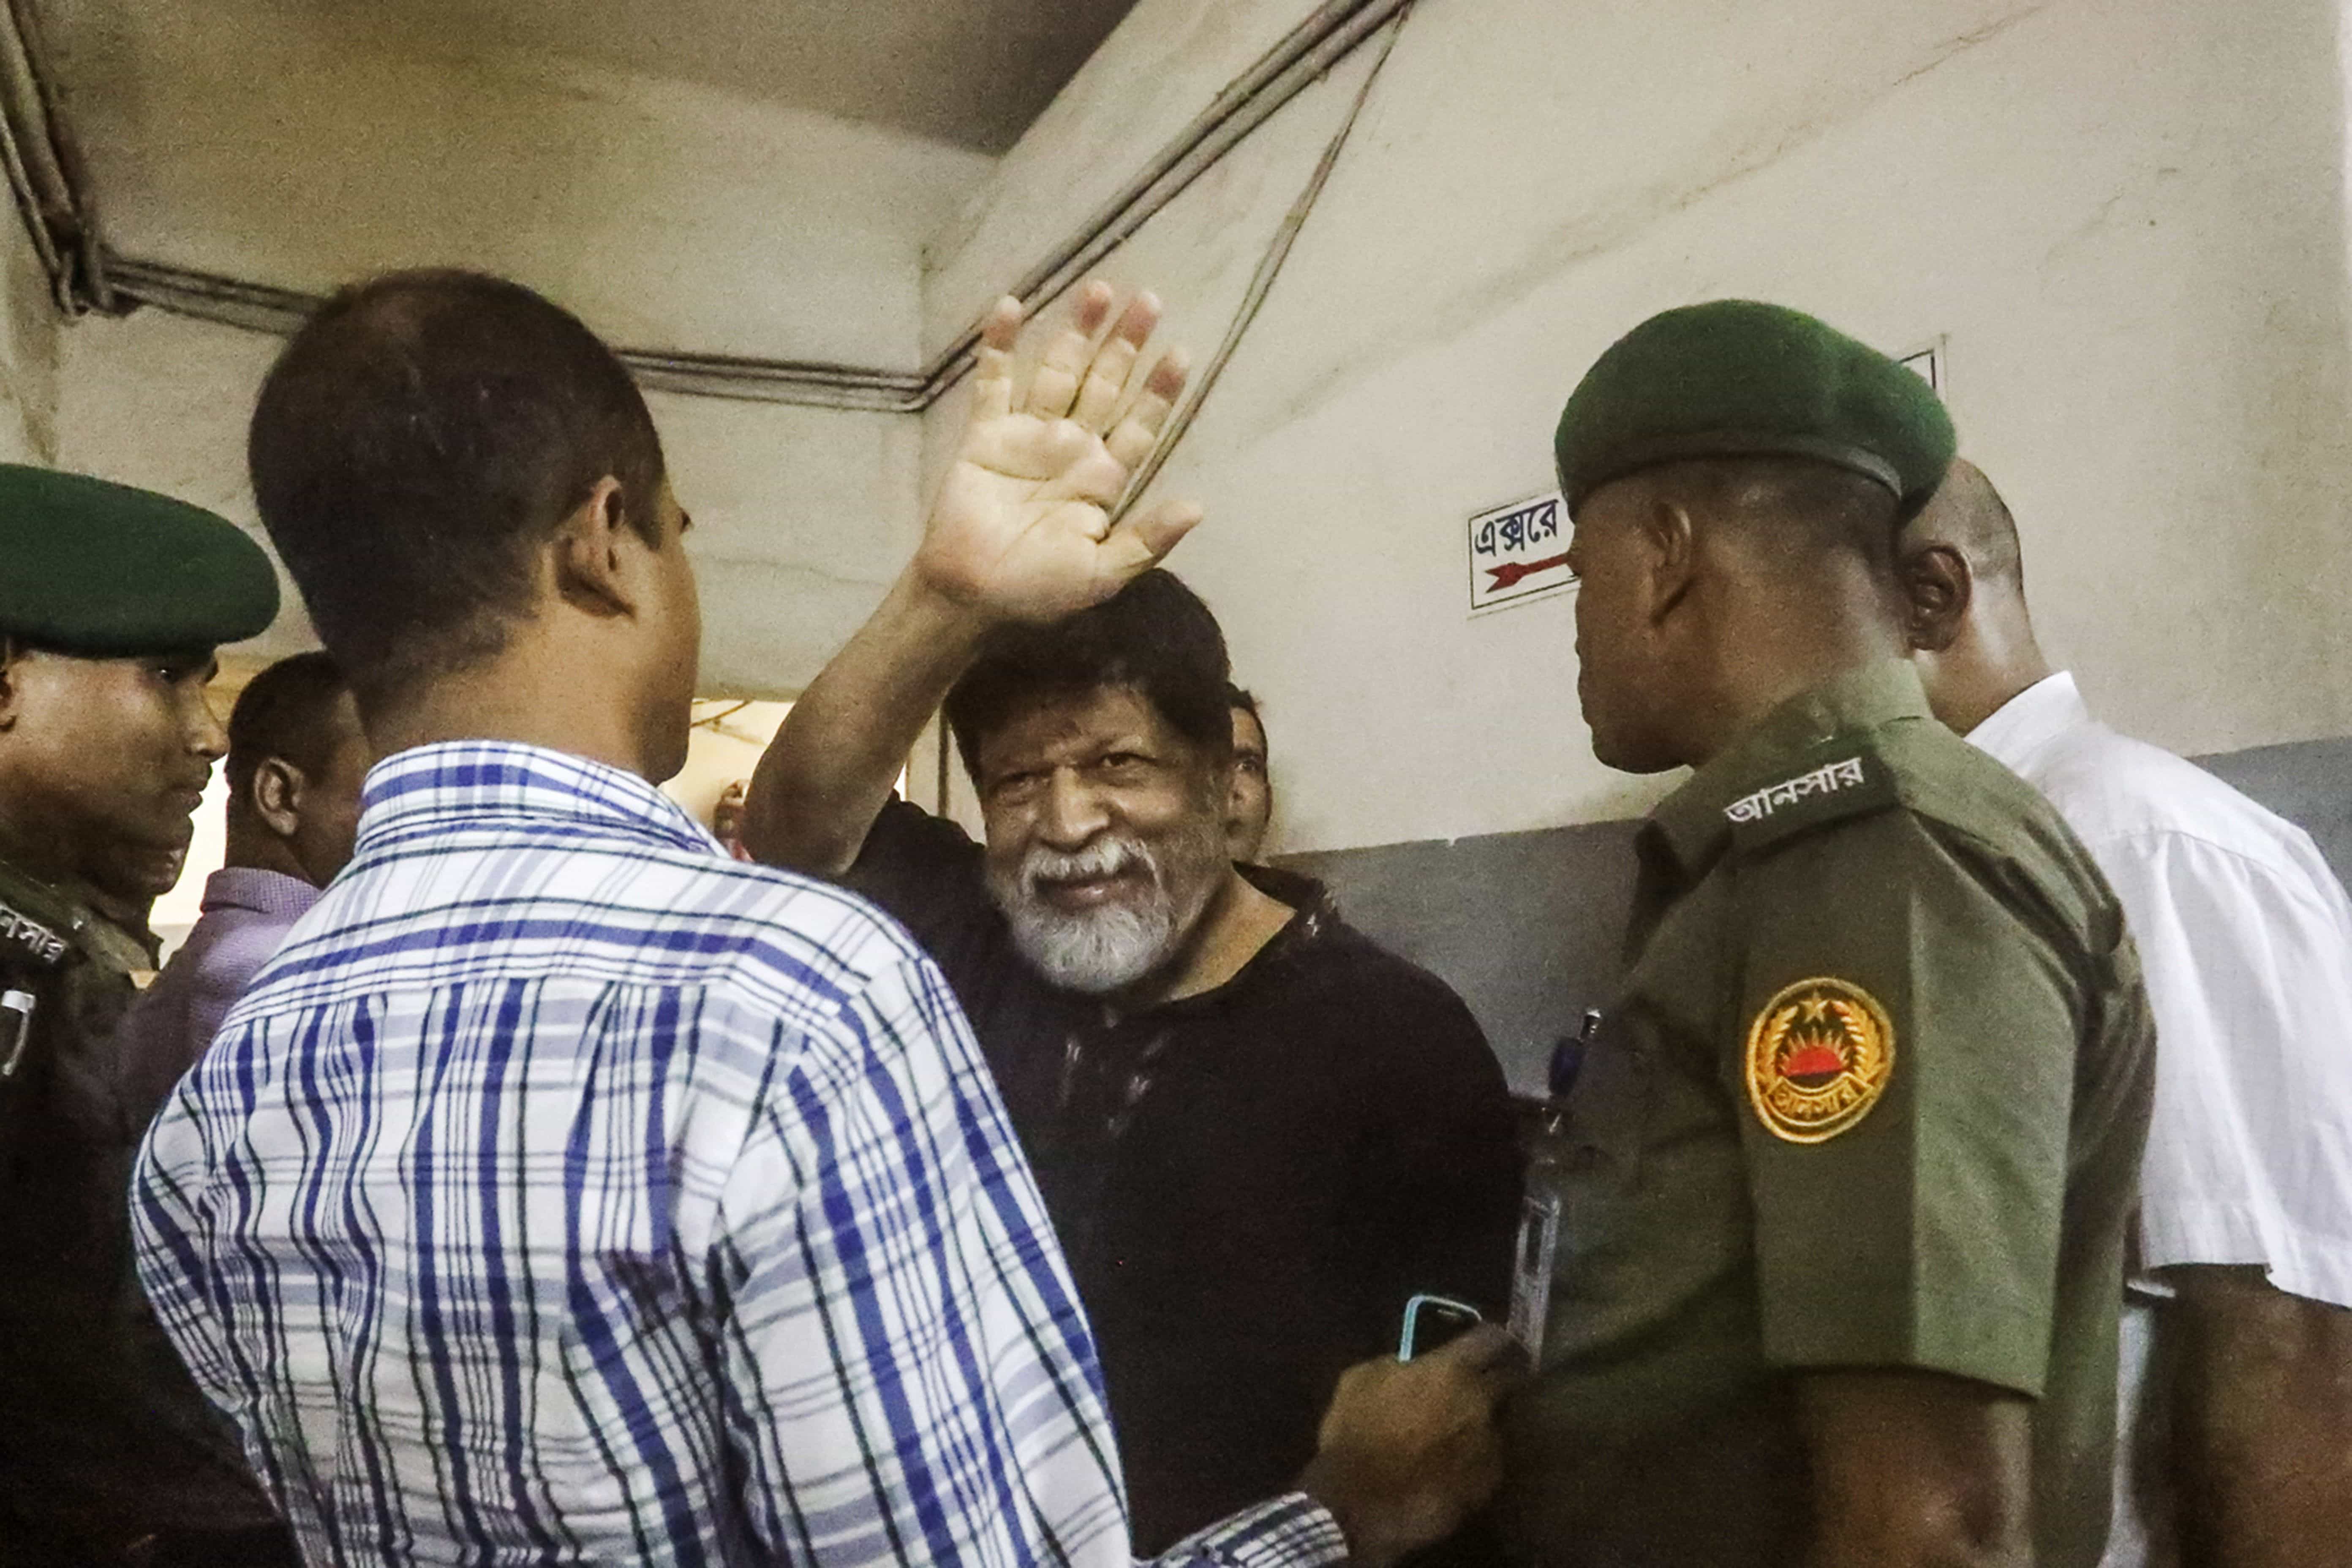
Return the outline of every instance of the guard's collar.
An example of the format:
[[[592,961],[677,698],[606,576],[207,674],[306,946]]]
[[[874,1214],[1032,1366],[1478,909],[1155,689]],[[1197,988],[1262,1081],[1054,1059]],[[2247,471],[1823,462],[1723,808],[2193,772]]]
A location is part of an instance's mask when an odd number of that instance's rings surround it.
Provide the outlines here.
[[[1686,876],[1696,876],[1718,858],[1730,837],[1731,824],[1725,808],[1759,787],[1772,783],[1799,758],[1841,734],[1911,718],[1933,719],[1917,671],[1906,659],[1889,658],[1847,670],[1785,701],[1706,763],[1651,813],[1643,837],[1661,842]]]

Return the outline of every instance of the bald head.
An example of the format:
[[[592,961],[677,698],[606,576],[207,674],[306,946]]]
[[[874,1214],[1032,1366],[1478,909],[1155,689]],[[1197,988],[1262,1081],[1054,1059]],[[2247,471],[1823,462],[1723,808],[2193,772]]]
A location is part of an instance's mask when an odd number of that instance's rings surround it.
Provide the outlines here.
[[[1948,547],[1963,556],[1979,585],[2004,587],[2021,596],[2023,585],[2021,554],[2014,517],[1983,470],[1963,458],[1955,458],[1944,482],[1917,517],[1903,530],[1900,550],[1905,553],[1936,543]]]
[[[2051,673],[2033,632],[2023,593],[2021,553],[2014,518],[1990,479],[1971,463],[1956,459],[1938,492],[1900,534],[1895,552],[1906,604],[1906,637],[1937,715],[1964,735],[2013,696]]]

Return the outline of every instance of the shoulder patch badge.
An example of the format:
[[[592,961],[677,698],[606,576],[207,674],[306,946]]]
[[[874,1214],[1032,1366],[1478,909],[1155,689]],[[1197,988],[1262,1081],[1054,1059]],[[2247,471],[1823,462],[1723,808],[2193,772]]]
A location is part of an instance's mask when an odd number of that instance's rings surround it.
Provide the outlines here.
[[[1852,1129],[1868,1114],[1892,1080],[1896,1042],[1893,1024],[1879,1002],[1862,987],[1837,978],[1815,977],[1785,987],[1766,1004],[1748,1027],[1745,1054],[1745,1076],[1750,1105],[1766,1130],[1784,1141],[1804,1144],[1822,1143]]]

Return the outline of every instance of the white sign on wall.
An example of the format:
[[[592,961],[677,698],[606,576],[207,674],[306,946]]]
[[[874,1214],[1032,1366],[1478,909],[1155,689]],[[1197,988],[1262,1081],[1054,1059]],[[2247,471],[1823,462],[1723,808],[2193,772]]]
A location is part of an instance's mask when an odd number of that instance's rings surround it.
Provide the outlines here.
[[[1553,491],[1475,515],[1466,524],[1471,615],[1566,593],[1577,584],[1568,564],[1569,520],[1562,498]]]

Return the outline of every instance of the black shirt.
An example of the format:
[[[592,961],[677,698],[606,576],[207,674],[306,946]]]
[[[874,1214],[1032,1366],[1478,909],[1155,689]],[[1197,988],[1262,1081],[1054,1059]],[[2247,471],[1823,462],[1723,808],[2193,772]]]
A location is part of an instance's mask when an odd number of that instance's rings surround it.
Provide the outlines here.
[[[145,1109],[127,1090],[117,1026],[157,958],[142,914],[84,884],[51,885],[0,860],[0,988],[31,998],[24,1031],[0,1034],[0,1565],[75,1563],[119,1559],[132,1541],[153,1532],[228,1532],[273,1526],[276,1512],[247,1466],[233,1427],[202,1394],[155,1319],[135,1277],[129,1196],[131,1168],[145,1127]]]
[[[984,884],[982,849],[953,824],[897,800],[885,807],[846,882],[896,915],[940,964],[971,1022],[1038,1179],[1097,1341],[1131,1502],[1136,1549],[1148,1556],[1236,1510],[1289,1489],[1314,1450],[1317,1426],[1341,1369],[1394,1348],[1405,1301],[1418,1290],[1462,1298],[1496,1316],[1506,1292],[1521,1174],[1506,1084],[1475,1020],[1450,988],[1347,926],[1314,882],[1255,867],[1243,869],[1256,887],[1300,911],[1231,980],[1215,990],[1122,1016],[1097,999],[1054,988],[1023,960]]]

